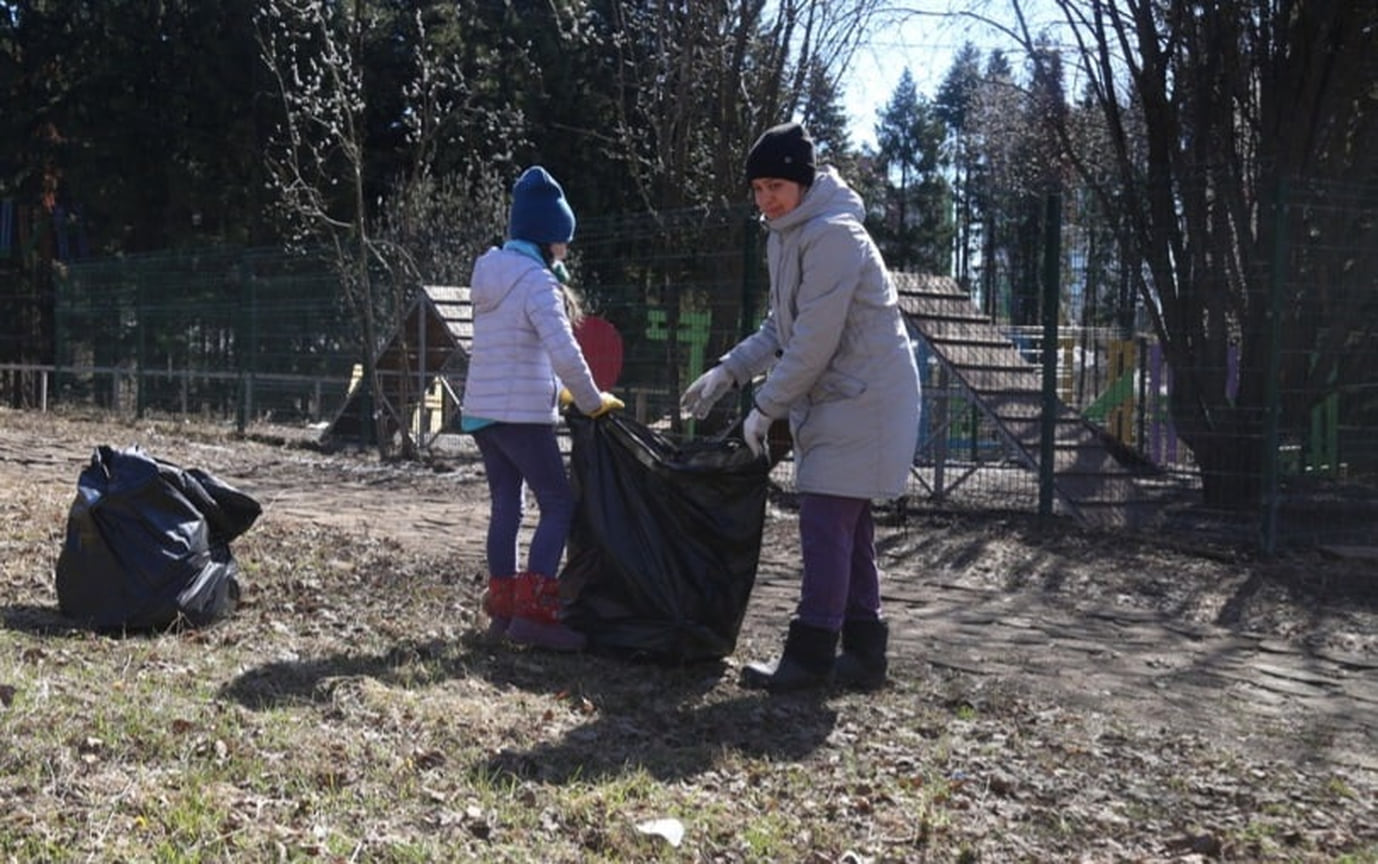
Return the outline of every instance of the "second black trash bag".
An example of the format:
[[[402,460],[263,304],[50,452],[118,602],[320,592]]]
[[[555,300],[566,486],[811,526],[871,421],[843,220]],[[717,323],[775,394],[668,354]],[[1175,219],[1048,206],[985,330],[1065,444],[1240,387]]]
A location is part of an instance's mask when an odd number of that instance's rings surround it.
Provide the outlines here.
[[[593,420],[573,412],[566,417],[572,436],[571,470],[578,503],[562,579],[572,596],[565,610],[567,624],[588,634],[591,649],[630,657],[677,663],[720,659],[733,651],[755,579],[763,533],[769,467],[766,460],[753,457],[740,440],[704,440],[677,445],[635,420],[616,414]]]
[[[136,446],[124,450],[100,445],[79,477],[77,497],[70,508],[65,543],[56,565],[56,588],[62,613],[98,630],[149,630],[180,624],[202,627],[232,612],[238,592],[238,566],[227,544],[248,529],[262,512],[257,501],[204,471],[182,468],[151,456]]]

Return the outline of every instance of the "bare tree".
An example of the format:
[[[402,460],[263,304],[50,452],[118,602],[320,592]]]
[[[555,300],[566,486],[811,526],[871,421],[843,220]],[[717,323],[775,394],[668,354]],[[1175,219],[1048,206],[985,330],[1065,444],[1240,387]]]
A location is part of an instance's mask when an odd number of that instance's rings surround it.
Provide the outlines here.
[[[277,195],[277,210],[293,243],[303,250],[327,249],[344,295],[361,324],[361,353],[364,385],[375,399],[382,392],[374,359],[379,344],[375,315],[377,306],[370,275],[371,245],[368,233],[365,188],[365,95],[362,64],[357,61],[362,29],[362,4],[325,4],[304,0],[264,0],[256,19],[261,55],[272,76],[283,110],[267,154],[270,181]],[[374,411],[375,437],[382,456],[388,453],[380,414]]]
[[[718,3],[693,0],[679,4],[644,2],[611,4],[612,23],[607,38],[617,58],[618,119],[614,139],[624,146],[633,177],[649,212],[693,203],[742,200],[740,163],[745,149],[759,132],[800,112],[808,96],[811,74],[839,80],[879,8],[879,0],[787,0],[777,3],[753,0]]]
[[[404,290],[424,283],[458,285],[468,283],[473,262],[486,247],[502,237],[507,204],[503,175],[491,161],[456,164],[443,150],[464,151],[473,145],[474,91],[459,59],[431,38],[432,27],[420,10],[411,10],[408,21],[395,24],[392,32],[408,34],[405,51],[412,74],[400,81],[401,103],[407,107],[395,119],[402,132],[399,153],[401,165],[389,183],[387,197],[380,203],[371,235],[380,262],[391,276],[387,283],[399,292],[391,307],[402,309],[412,297]],[[503,134],[510,139],[518,138],[516,118],[489,117],[489,124],[509,130]],[[452,170],[442,174],[437,166],[448,161]]]
[[[470,166],[469,172],[436,177],[435,168],[442,148],[464,138],[463,123],[471,94],[459,64],[429,39],[427,19],[420,9],[389,18],[387,9],[356,0],[351,4],[325,4],[308,0],[263,0],[256,22],[262,58],[270,72],[282,110],[267,156],[279,216],[294,247],[323,255],[340,279],[342,295],[359,324],[364,387],[371,401],[371,421],[381,457],[392,447],[386,417],[380,409],[384,392],[375,360],[384,338],[425,280],[463,281],[477,252],[501,230],[503,195],[501,180],[490,166]],[[377,169],[368,152],[370,95],[383,87],[366,87],[364,53],[371,28],[377,28],[386,47],[400,57],[396,102],[401,106],[386,125],[402,132],[390,155],[398,165],[381,194],[370,200],[369,172]],[[415,447],[407,424],[397,417],[403,455],[410,455]],[[407,403],[410,375],[399,378],[398,411]],[[400,333],[404,351],[410,334]]]
[[[612,56],[612,127],[606,134],[609,154],[623,162],[671,264],[641,273],[643,295],[667,311],[667,358],[675,352],[681,309],[709,307],[714,321],[733,321],[739,310],[739,299],[721,292],[700,297],[681,298],[679,285],[695,282],[690,269],[700,266],[691,255],[695,218],[720,219],[723,205],[748,202],[742,166],[746,150],[762,130],[802,114],[808,98],[811,75],[839,80],[880,0],[741,0],[664,3],[653,0],[613,1],[606,3],[606,29],[600,36]],[[678,390],[679,366],[670,363],[669,389]],[[749,275],[716,273],[716,278],[749,281]],[[721,331],[714,337],[722,341],[737,334]]]
[[[497,169],[477,169],[473,180],[457,175],[434,176],[428,173],[397,184],[397,191],[386,200],[372,233],[395,275],[392,284],[466,285],[470,278],[474,260],[489,246],[500,240],[504,231],[507,212],[507,189]]]
[[[1255,507],[1268,455],[1263,448],[1278,404],[1283,427],[1301,427],[1313,403],[1369,374],[1350,357],[1372,357],[1378,301],[1378,228],[1371,186],[1378,178],[1378,109],[1371,92],[1378,75],[1378,5],[1306,0],[1229,0],[1204,7],[1193,0],[1055,0],[1113,150],[1115,174],[1082,170],[1143,256],[1144,272],[1136,275],[1142,300],[1174,374],[1171,399],[1174,422],[1201,466],[1206,503],[1217,507]],[[1024,25],[1023,0],[1011,0],[1019,23],[1014,33],[1032,53],[1036,39]]]

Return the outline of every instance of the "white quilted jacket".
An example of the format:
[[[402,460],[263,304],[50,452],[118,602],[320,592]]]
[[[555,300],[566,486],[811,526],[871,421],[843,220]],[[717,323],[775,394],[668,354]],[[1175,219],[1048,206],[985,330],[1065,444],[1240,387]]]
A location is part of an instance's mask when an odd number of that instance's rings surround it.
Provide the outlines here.
[[[566,312],[562,289],[550,270],[520,251],[492,248],[475,262],[471,284],[474,319],[474,331],[462,406],[464,416],[504,422],[555,424],[558,420],[557,397],[561,382],[570,389],[578,409],[589,414],[600,407],[600,393],[575,338]]]

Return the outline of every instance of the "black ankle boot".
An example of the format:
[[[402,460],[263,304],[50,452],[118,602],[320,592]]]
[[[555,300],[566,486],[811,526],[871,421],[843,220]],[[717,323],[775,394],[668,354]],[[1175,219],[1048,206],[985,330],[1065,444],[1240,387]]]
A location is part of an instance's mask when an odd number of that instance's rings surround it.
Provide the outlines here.
[[[750,664],[743,668],[741,675],[741,686],[756,689],[764,689],[774,692],[785,692],[826,686],[831,682],[838,636],[837,632],[810,626],[794,620],[790,625],[782,656],[777,662],[768,664]]]
[[[835,679],[837,684],[845,688],[867,691],[875,690],[884,686],[888,668],[887,654],[888,636],[888,624],[880,620],[849,620],[844,623],[841,635],[842,651],[835,664]]]

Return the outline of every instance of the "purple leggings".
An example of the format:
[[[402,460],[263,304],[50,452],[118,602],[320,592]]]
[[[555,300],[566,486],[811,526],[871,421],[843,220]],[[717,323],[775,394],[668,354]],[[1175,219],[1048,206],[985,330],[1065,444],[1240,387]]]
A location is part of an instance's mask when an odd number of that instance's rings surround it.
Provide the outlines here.
[[[486,548],[490,575],[500,577],[517,573],[518,540],[525,504],[523,484],[535,494],[539,515],[528,553],[527,570],[551,577],[557,576],[575,507],[574,495],[557,442],[554,427],[546,424],[495,423],[477,430],[474,436],[484,462],[490,494],[490,520],[487,533]]]
[[[808,493],[801,495],[799,525],[803,564],[801,595],[796,615],[802,623],[831,631],[838,631],[845,620],[877,620],[880,616],[879,573],[876,564],[873,523],[870,500]]]

